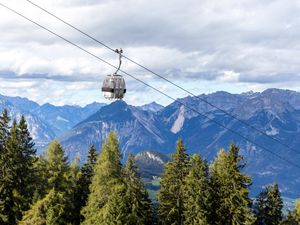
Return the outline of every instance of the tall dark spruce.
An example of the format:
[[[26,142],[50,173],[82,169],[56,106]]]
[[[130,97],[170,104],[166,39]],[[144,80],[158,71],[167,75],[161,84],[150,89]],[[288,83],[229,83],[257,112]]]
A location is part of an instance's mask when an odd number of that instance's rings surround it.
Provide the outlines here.
[[[42,156],[44,165],[43,168],[46,168],[46,179],[47,185],[45,185],[46,190],[43,192],[47,193],[34,203],[31,208],[27,211],[25,213],[20,225],[25,225],[34,224],[38,225],[49,224],[67,224],[72,222],[72,212],[74,209],[72,200],[72,193],[74,190],[73,184],[76,183],[72,179],[71,173],[67,158],[64,153],[64,151],[58,141],[54,141],[47,147],[46,154]]]
[[[207,162],[203,160],[200,155],[193,155],[191,158],[191,168],[188,174],[185,179],[184,190],[184,215],[185,219],[184,224],[189,224],[208,225],[211,218],[211,211],[213,210],[211,204],[212,198],[211,194],[210,179]]]
[[[278,184],[276,183],[272,186],[267,185],[266,189],[261,192],[257,198],[255,203],[254,205],[254,209],[257,219],[255,223],[255,225],[263,224],[268,225],[278,225],[282,223],[283,217],[282,213],[283,203],[279,189]]]
[[[165,167],[164,173],[162,177],[160,182],[161,186],[157,196],[159,205],[158,213],[160,224],[167,225],[169,224],[180,225],[184,223],[184,211],[185,213],[184,204],[184,189],[185,179],[188,173],[190,165],[188,155],[181,139],[178,139],[177,145],[175,154],[173,154],[171,162],[167,163]]]
[[[75,210],[74,215],[76,217],[75,221],[76,220],[75,224],[78,224],[83,221],[83,217],[80,213],[82,208],[86,205],[88,197],[90,193],[90,191],[89,187],[92,181],[92,178],[94,174],[94,167],[96,163],[97,157],[96,149],[94,145],[91,145],[89,150],[88,153],[87,162],[81,167],[80,171],[80,175],[78,180],[76,193],[74,202],[75,206]]]
[[[135,164],[134,156],[131,153],[128,158],[127,162],[123,170],[124,172],[124,177],[126,188],[126,199],[128,206],[129,211],[128,218],[128,223],[134,225],[144,225],[151,224],[151,218],[152,214],[151,207],[151,202],[149,198],[148,193],[144,186],[138,173],[138,170]]]
[[[9,125],[10,119],[7,110],[4,110],[0,118],[0,168],[1,166],[0,173],[0,224],[7,224],[7,225],[16,223],[15,210],[14,193],[13,195],[14,189],[14,173],[12,153],[8,151],[7,144],[8,140],[10,137],[10,132]]]
[[[36,159],[36,151],[28,130],[25,118],[22,116],[18,124],[16,120],[14,120],[9,131],[9,120],[8,113],[5,109],[0,119],[0,149],[1,153],[0,160],[1,167],[0,186],[0,218],[1,224],[8,224],[12,225],[17,223],[17,221],[21,219],[23,211],[27,210],[32,202],[32,199],[34,187],[34,162]]]
[[[237,146],[231,145],[227,154],[223,149],[219,152],[217,157],[212,164],[210,169],[211,171],[211,187],[213,191],[213,197],[212,206],[214,210],[211,224],[220,225],[246,225],[251,224],[256,220],[251,210],[251,200],[249,197],[249,187],[251,183],[251,178],[242,172],[243,168],[245,167],[242,156],[239,155],[239,150]]]
[[[110,133],[102,146],[102,150],[99,155],[94,170],[94,174],[90,188],[90,194],[88,198],[87,204],[82,210],[82,214],[84,217],[83,225],[98,224],[127,224],[129,211],[126,200],[126,186],[122,175],[121,158],[121,154],[117,137],[115,133]]]

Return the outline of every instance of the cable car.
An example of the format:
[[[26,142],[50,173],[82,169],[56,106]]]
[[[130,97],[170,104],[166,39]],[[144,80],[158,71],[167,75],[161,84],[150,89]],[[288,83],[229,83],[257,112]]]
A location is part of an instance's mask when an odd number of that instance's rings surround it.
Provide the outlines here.
[[[116,49],[115,52],[119,54],[119,65],[115,73],[107,75],[104,81],[103,82],[102,88],[103,96],[107,99],[111,100],[122,99],[124,96],[126,92],[126,86],[124,78],[121,75],[117,74],[121,66],[121,59],[123,51],[122,49]]]

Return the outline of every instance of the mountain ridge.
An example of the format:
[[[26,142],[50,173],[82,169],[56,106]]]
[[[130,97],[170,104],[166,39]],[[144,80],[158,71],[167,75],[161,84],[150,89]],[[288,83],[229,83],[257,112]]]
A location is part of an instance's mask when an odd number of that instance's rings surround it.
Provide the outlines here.
[[[277,181],[282,184],[282,189],[287,196],[300,196],[298,189],[300,182],[296,174],[300,171],[259,147],[262,146],[297,164],[300,160],[300,156],[268,137],[245,125],[246,123],[265,133],[294,148],[300,145],[300,111],[298,105],[300,101],[300,93],[285,90],[271,89],[260,93],[252,92],[237,94],[232,94],[225,92],[219,92],[199,96],[222,110],[210,106],[195,97],[188,96],[179,100],[184,103],[184,105],[174,102],[155,113],[147,112],[138,107],[128,105],[124,102],[107,105],[104,111],[100,109],[101,113],[100,117],[93,117],[93,121],[81,123],[80,127],[75,127],[68,132],[69,136],[60,139],[70,155],[78,152],[84,158],[89,145],[97,139],[96,146],[100,147],[109,131],[115,131],[120,139],[120,146],[125,157],[129,152],[136,153],[146,149],[152,149],[161,153],[168,154],[174,152],[177,138],[182,137],[189,154],[199,153],[209,161],[213,160],[217,152],[222,148],[227,149],[231,142],[238,145],[248,164],[245,170],[255,178],[253,189],[257,192],[262,186]],[[254,141],[258,146],[242,138],[224,128],[224,126]],[[71,144],[74,139],[86,141],[86,146],[81,143]],[[119,103],[121,112],[127,111],[121,116],[114,113],[118,108]],[[233,114],[245,122],[243,123],[232,118],[229,114]],[[189,108],[191,107],[205,115],[205,118]],[[212,119],[223,125],[219,127]],[[289,173],[289,180],[284,176]]]
[[[227,149],[230,143],[234,143],[238,145],[248,165],[244,170],[254,178],[253,191],[258,192],[262,186],[277,181],[286,197],[300,197],[298,170],[292,166],[248,141],[237,136],[222,127],[215,124],[212,119],[237,132],[264,147],[297,164],[300,160],[300,155],[281,145],[277,142],[233,119],[229,114],[236,116],[240,119],[283,143],[296,149],[300,144],[300,92],[278,89],[269,89],[262,92],[247,92],[240,94],[232,94],[225,92],[217,92],[210,94],[203,94],[196,97],[188,96],[180,99],[188,108],[176,102],[170,104],[157,111],[148,110],[142,107],[129,105],[123,101],[117,101],[105,106],[94,104],[85,109],[72,108],[62,106],[55,108],[54,112],[46,110],[42,106],[31,103],[26,107],[26,99],[19,98],[14,101],[0,96],[0,109],[8,108],[12,116],[24,114],[29,123],[30,130],[38,145],[44,146],[54,138],[59,138],[71,159],[79,154],[84,162],[90,145],[95,144],[98,150],[109,132],[114,131],[119,135],[120,147],[125,158],[130,152],[137,154],[146,149],[151,149],[167,155],[174,152],[177,139],[182,138],[190,154],[199,153],[209,161],[213,160],[220,148]],[[202,98],[223,110],[217,109],[198,99]],[[189,109],[191,107],[205,115],[204,117]],[[70,121],[75,117],[76,121]]]

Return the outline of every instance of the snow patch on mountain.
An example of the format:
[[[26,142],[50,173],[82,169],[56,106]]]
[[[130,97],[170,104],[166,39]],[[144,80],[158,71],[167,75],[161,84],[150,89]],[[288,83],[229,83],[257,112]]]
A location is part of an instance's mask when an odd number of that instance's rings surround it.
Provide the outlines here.
[[[270,130],[267,130],[266,133],[267,135],[274,136],[278,134],[279,134],[279,130],[276,128],[274,128],[271,124],[270,126]]]
[[[68,122],[70,121],[60,116],[58,116],[57,115],[56,120],[61,121]]]
[[[179,110],[179,112],[178,116],[173,125],[171,129],[171,132],[175,134],[179,132],[182,128],[184,123],[185,118],[184,115],[185,109],[183,105],[182,105]]]
[[[151,152],[146,152],[146,153],[148,157],[149,158],[153,160],[159,162],[157,163],[164,164],[165,163],[162,159],[157,156],[156,157],[153,153],[152,155]]]

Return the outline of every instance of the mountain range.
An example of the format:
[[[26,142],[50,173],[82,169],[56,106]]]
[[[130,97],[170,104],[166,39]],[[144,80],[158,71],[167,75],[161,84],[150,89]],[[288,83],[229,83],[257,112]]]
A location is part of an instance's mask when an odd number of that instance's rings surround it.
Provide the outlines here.
[[[106,104],[94,102],[84,107],[70,105],[62,106],[55,106],[48,103],[41,105],[26,98],[16,97],[11,97],[0,95],[0,111],[3,111],[4,108],[8,109],[9,114],[11,118],[20,118],[21,115],[24,115],[27,121],[30,133],[34,140],[37,148],[38,152],[42,152],[45,147],[50,142],[54,139],[58,137],[70,129],[75,125],[90,115],[91,115],[100,109],[100,108]]]
[[[228,149],[231,142],[238,145],[246,163],[245,171],[253,177],[252,193],[256,193],[264,186],[269,183],[278,182],[282,191],[285,196],[294,198],[300,196],[300,180],[299,176],[300,170],[290,163],[298,165],[300,161],[300,139],[300,93],[294,91],[277,89],[269,89],[262,92],[250,92],[239,94],[232,94],[225,92],[220,92],[194,97],[189,96],[178,100],[184,104],[174,102],[165,107],[153,103],[143,106],[132,106],[123,101],[115,101],[108,105],[94,103],[85,107],[73,106],[54,106],[49,104],[39,105],[25,98],[0,96],[0,109],[7,108],[14,117],[24,113],[28,121],[31,133],[39,146],[43,146],[54,138],[58,138],[71,158],[78,154],[84,162],[89,147],[92,143],[99,149],[109,131],[114,131],[119,135],[120,146],[125,159],[129,152],[137,154],[145,150],[154,150],[166,155],[174,152],[177,139],[182,138],[190,154],[199,153],[210,162],[214,159],[220,148]],[[200,100],[204,99],[217,107],[215,108]],[[244,122],[237,121],[229,115],[233,115]],[[140,157],[150,157],[148,153]],[[246,126],[245,122],[256,129]],[[260,131],[270,136],[264,135],[256,130]]]

